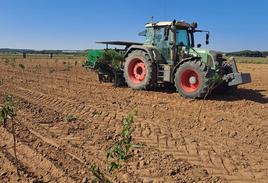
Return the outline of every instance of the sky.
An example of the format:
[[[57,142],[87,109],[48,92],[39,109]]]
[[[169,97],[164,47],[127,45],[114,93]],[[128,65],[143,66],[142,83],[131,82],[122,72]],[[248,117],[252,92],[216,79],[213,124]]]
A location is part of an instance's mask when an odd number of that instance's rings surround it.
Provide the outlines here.
[[[145,23],[150,22],[153,15],[155,21],[161,21],[184,20],[188,22],[197,21],[200,29],[210,31],[210,45],[206,46],[204,40],[205,35],[198,35],[197,39],[197,43],[201,43],[205,48],[221,51],[235,51],[248,49],[253,50],[268,50],[268,0],[204,0],[200,1],[194,0],[0,0],[0,48],[24,48],[41,50],[46,49],[79,49],[100,48],[105,46],[95,44],[96,41],[121,40],[141,42],[145,39],[137,34],[144,30]]]

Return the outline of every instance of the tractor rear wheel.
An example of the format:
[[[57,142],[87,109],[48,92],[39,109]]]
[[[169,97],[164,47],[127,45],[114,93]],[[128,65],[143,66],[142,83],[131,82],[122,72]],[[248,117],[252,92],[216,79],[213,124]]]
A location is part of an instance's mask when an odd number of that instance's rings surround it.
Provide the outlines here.
[[[175,74],[174,80],[175,86],[180,95],[187,98],[204,98],[209,91],[210,93],[210,82],[211,70],[205,64],[200,61],[190,61],[182,64],[177,70]]]
[[[126,82],[130,88],[138,90],[143,89],[150,89],[156,82],[156,67],[154,63],[153,64],[148,54],[143,51],[139,50],[135,50],[128,55],[124,64],[124,77]]]

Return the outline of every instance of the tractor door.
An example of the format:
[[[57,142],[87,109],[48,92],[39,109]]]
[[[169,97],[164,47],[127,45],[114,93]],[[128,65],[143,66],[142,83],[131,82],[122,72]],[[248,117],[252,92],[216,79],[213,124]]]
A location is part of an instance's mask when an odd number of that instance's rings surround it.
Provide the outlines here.
[[[180,61],[189,55],[190,41],[190,37],[188,31],[183,29],[182,30],[178,29],[176,31],[176,46],[178,54],[179,61]]]
[[[160,64],[163,64],[172,63],[171,60],[172,60],[171,55],[171,50],[170,39],[169,32],[168,34],[169,29],[165,27],[156,27],[155,30],[154,43],[155,45],[159,50],[163,58],[164,58]]]

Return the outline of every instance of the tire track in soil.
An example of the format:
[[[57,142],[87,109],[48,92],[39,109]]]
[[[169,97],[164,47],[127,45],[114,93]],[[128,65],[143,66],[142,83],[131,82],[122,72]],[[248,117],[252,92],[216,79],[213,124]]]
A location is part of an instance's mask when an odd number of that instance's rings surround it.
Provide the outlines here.
[[[159,138],[159,132],[157,129],[157,135],[151,137],[151,141],[146,139],[146,143],[155,144],[160,150],[165,152],[168,154],[173,154],[176,158],[185,160],[194,164],[199,165],[204,168],[208,170],[211,175],[220,176],[227,178],[231,182],[268,182],[268,176],[264,173],[268,171],[265,167],[261,172],[253,170],[249,165],[245,168],[241,168],[235,165],[235,161],[231,157],[231,155],[226,152],[218,152],[214,149],[225,149],[226,147],[222,144],[215,142],[211,142],[204,136],[201,135],[193,137],[189,136],[185,137],[181,134],[175,130],[174,135],[168,136],[168,132],[162,131],[160,134],[162,133],[163,138]],[[166,129],[168,125],[164,125],[159,129]],[[181,137],[181,139],[175,139],[171,136]],[[139,140],[143,140],[147,136],[142,136]],[[153,123],[148,121],[147,126]],[[258,174],[262,174],[262,176],[257,176]],[[177,153],[173,153],[178,149]],[[141,131],[139,134],[143,134]],[[177,145],[177,148],[173,147]],[[140,130],[143,131],[142,127]],[[170,144],[172,145],[165,145]]]
[[[165,181],[173,182],[172,178],[158,175],[157,174],[153,176],[151,174],[151,170],[149,171],[141,171],[135,170],[137,165],[136,166],[136,161],[133,162],[127,165],[130,168],[128,169],[133,169],[136,171],[134,172],[128,172],[129,176],[130,176],[132,181],[128,180],[127,182],[140,182],[143,180],[148,180],[152,181],[154,180],[162,182],[167,182]],[[67,149],[69,152],[69,150],[64,144],[64,142],[59,142],[61,141],[60,139],[56,139],[52,137],[48,137],[47,132],[45,138],[50,138],[50,141],[54,141],[55,143],[60,144],[65,147],[65,153]],[[218,177],[212,178],[213,177],[209,177],[205,178],[206,182],[216,182],[221,179],[216,178]],[[70,145],[70,151],[72,151],[73,150],[76,155],[72,155],[76,157],[79,156],[77,150],[78,150],[77,147]],[[87,153],[85,149],[81,147],[80,151],[82,151],[85,153]],[[34,128],[33,126],[35,124],[31,125],[30,125],[32,130],[33,129],[33,127],[36,131],[38,127]],[[149,153],[150,155],[152,151],[156,151],[152,149],[153,150],[149,150]],[[124,174],[120,175],[120,173],[119,172],[119,177],[122,176],[126,175]],[[44,130],[41,130],[41,134],[43,132],[44,134]],[[100,154],[102,152],[100,151],[96,153]],[[95,144],[93,148],[96,148],[96,144]],[[105,159],[105,157],[101,158],[99,159]],[[160,156],[159,155],[158,152],[156,155]],[[108,131],[110,132],[111,130],[109,129]],[[195,169],[198,171],[201,171],[197,169]],[[43,133],[42,136],[44,139]],[[153,166],[154,167],[157,169],[157,167]],[[80,137],[77,138],[81,139]],[[88,145],[85,146],[89,147]],[[36,107],[34,106],[33,106],[34,108]],[[148,155],[148,152],[146,152],[147,153]],[[185,165],[188,166],[190,165]],[[201,175],[196,175],[199,176]]]
[[[237,167],[233,163],[232,159],[228,158],[224,158],[222,155],[218,154],[208,142],[205,142],[201,137],[201,141],[205,144],[203,145],[194,142],[190,139],[183,137],[180,133],[172,136],[181,136],[184,145],[180,145],[180,143],[174,143],[178,147],[172,148],[168,144],[170,139],[174,140],[164,133],[164,137],[159,138],[159,134],[155,137],[151,131],[154,131],[152,125],[152,121],[146,123],[142,123],[138,125],[136,130],[139,131],[140,130],[139,134],[142,134],[142,137],[135,138],[139,141],[143,142],[152,146],[156,146],[153,144],[157,144],[158,148],[162,151],[166,153],[175,155],[176,158],[184,159],[190,162],[195,164],[200,165],[214,175],[219,175],[228,178],[229,181],[234,182],[244,181],[251,182],[261,181],[265,182],[267,179],[266,177],[255,180],[254,177],[255,172],[249,171],[250,173],[242,171]],[[26,100],[30,100],[39,101],[35,103],[40,103],[44,104],[48,107],[52,107],[56,110],[64,113],[68,112],[80,115],[85,114],[82,116],[96,116],[93,114],[97,113],[103,120],[108,114],[98,109],[94,109],[94,106],[90,106],[90,110],[85,111],[78,110],[80,104],[68,100],[68,101],[53,97],[31,91],[28,91],[27,96],[32,96]],[[180,155],[176,154],[178,149],[185,149]],[[159,128],[163,130],[167,127],[161,125]],[[236,170],[237,172],[230,173],[230,170]],[[201,148],[202,153],[199,152],[198,148]],[[138,128],[144,124],[144,128]],[[154,140],[158,138],[158,143]],[[23,89],[25,94],[27,90]],[[137,121],[145,121],[141,119]],[[103,123],[101,119],[99,123]],[[227,165],[224,164],[228,161]],[[90,114],[87,113],[90,111]],[[85,109],[86,107],[82,108]],[[110,119],[107,120],[110,121]]]
[[[147,179],[154,180],[159,180],[157,181],[163,180],[161,181],[165,182],[166,178],[160,177],[159,176],[153,177],[149,175],[151,175],[150,171],[148,174],[148,172],[144,174],[143,173],[142,179],[144,179],[149,180]],[[51,139],[48,141],[53,141],[52,145],[58,147],[60,146],[56,144],[60,144],[59,141],[52,137],[49,137],[47,138],[48,134],[47,132],[45,138],[42,133],[42,135],[40,134],[36,136],[42,136],[42,138],[46,143],[48,140],[44,140],[49,138]],[[140,177],[141,174],[135,173],[132,172],[131,177],[133,182],[137,182],[136,180],[141,180]],[[31,125],[27,124],[28,127],[31,126],[30,129],[32,130],[30,130],[33,134],[37,134],[40,132],[33,132],[32,128],[33,129],[37,130],[35,129],[38,129],[33,127],[35,123],[34,123]],[[219,180],[218,178],[212,179],[210,179],[209,176],[206,180],[209,182],[216,182],[214,181]],[[28,109],[32,112],[35,112],[31,110],[34,109],[39,110],[35,108],[37,107],[35,106],[31,106],[33,107]],[[76,148],[72,147],[72,150],[73,148],[75,152],[76,150]],[[24,114],[28,112],[23,111]],[[167,179],[170,181],[172,181],[172,178],[171,180]],[[43,132],[44,134],[44,130],[42,129]],[[26,120],[22,120],[20,121],[24,121]],[[136,179],[135,177],[136,175],[137,177]],[[76,155],[73,156],[77,157]],[[81,150],[84,151],[84,149]],[[28,115],[30,115],[29,113]],[[129,166],[131,166],[130,164]],[[133,179],[134,178],[134,181]],[[141,181],[138,181],[139,182]]]

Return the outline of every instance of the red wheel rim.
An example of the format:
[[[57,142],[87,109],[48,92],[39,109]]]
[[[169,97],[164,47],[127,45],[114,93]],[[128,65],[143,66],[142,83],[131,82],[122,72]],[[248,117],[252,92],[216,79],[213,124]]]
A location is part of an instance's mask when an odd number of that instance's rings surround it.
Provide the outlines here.
[[[185,69],[181,75],[180,84],[182,89],[186,92],[191,93],[197,91],[200,86],[200,79],[199,75],[196,71],[191,69],[187,69],[186,71]]]
[[[139,59],[133,59],[130,63],[128,69],[128,74],[130,79],[133,83],[138,84],[142,82],[145,78],[146,74],[146,69],[145,65],[143,61]]]

